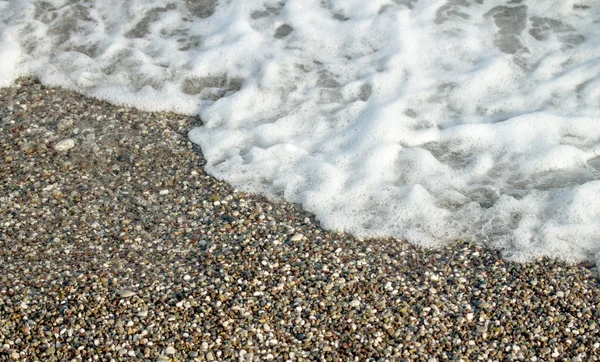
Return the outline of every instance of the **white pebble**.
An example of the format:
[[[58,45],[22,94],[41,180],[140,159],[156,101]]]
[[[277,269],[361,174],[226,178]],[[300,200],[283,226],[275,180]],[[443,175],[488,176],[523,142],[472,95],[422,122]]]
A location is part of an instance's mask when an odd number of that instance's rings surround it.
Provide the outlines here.
[[[62,140],[55,144],[54,149],[61,152],[67,151],[71,149],[75,146],[75,140],[70,138]]]
[[[560,354],[558,351],[559,350],[554,349],[553,354],[552,352],[551,357],[556,358],[561,355]]]
[[[303,236],[302,234],[298,233],[294,235],[289,239],[292,241],[298,241],[302,240]]]
[[[166,348],[165,353],[168,355],[172,355],[176,353],[176,351],[174,347],[170,346]]]
[[[361,304],[359,300],[355,299],[353,300],[352,300],[350,304],[353,307],[357,307],[361,305],[359,304]]]
[[[127,298],[132,296],[136,294],[136,293],[130,290],[121,290],[117,293],[123,298]]]
[[[159,194],[162,195],[166,195],[170,192],[168,191],[170,190],[164,189],[160,191]]]
[[[188,281],[192,278],[191,277],[190,275],[186,275],[182,278],[186,281]]]

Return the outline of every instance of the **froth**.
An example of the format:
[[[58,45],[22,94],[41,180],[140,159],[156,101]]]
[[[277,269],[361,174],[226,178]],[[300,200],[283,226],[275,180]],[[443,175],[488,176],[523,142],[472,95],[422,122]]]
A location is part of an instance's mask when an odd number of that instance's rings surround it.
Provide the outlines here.
[[[300,203],[327,227],[366,236],[394,236],[425,245],[438,245],[457,239],[473,239],[504,250],[506,255],[519,260],[546,255],[573,260],[594,259],[600,251],[600,197],[600,126],[600,3],[589,2],[409,0],[348,1],[292,0],[103,1],[85,2],[14,0],[10,12],[6,1],[0,3],[0,86],[6,86],[21,74],[35,74],[49,84],[58,84],[96,97],[149,110],[167,110],[200,115],[204,125],[189,132],[191,140],[202,146],[208,172],[243,189]]]

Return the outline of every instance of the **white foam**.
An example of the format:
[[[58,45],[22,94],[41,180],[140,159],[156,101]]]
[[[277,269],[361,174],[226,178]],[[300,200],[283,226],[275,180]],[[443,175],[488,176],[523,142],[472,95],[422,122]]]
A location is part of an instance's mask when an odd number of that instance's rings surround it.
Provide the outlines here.
[[[391,236],[426,245],[437,245],[457,239],[473,239],[504,250],[506,256],[519,260],[542,256],[579,260],[600,257],[600,13],[600,0],[565,1],[347,0],[139,0],[55,1],[14,0],[0,2],[0,86],[9,85],[18,75],[35,74],[48,84],[58,84],[96,97],[149,110],[167,110],[200,115],[205,125],[190,132],[190,139],[200,145],[207,160],[207,171],[239,188],[299,203],[316,215],[326,227],[366,236]]]

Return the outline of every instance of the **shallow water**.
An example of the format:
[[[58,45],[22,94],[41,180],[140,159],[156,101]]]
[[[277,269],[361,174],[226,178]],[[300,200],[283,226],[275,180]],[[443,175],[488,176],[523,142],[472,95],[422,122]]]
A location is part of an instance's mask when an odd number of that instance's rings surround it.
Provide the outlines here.
[[[59,85],[111,101],[150,110],[166,110],[200,115],[205,125],[190,132],[190,139],[202,146],[208,172],[242,189],[296,202],[315,214],[326,227],[366,236],[392,236],[425,245],[437,245],[458,239],[471,239],[505,250],[505,255],[518,261],[544,255],[572,260],[597,259],[600,249],[600,1],[363,0],[210,0],[54,1],[0,0],[0,86],[7,86],[19,76],[32,73],[48,84]]]

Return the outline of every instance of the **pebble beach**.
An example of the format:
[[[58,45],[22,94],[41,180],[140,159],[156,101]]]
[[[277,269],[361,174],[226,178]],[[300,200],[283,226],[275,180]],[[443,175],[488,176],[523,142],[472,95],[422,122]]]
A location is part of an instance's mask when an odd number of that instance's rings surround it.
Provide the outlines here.
[[[197,118],[168,113],[148,113],[95,100],[64,89],[47,87],[30,77],[0,90],[0,361],[511,361],[600,361],[600,290],[595,266],[589,263],[571,264],[545,258],[522,264],[502,260],[498,251],[459,241],[448,247],[428,250],[397,239],[359,240],[349,235],[322,229],[312,215],[295,205],[241,192],[204,173],[201,150],[187,139],[187,132],[202,122]]]

